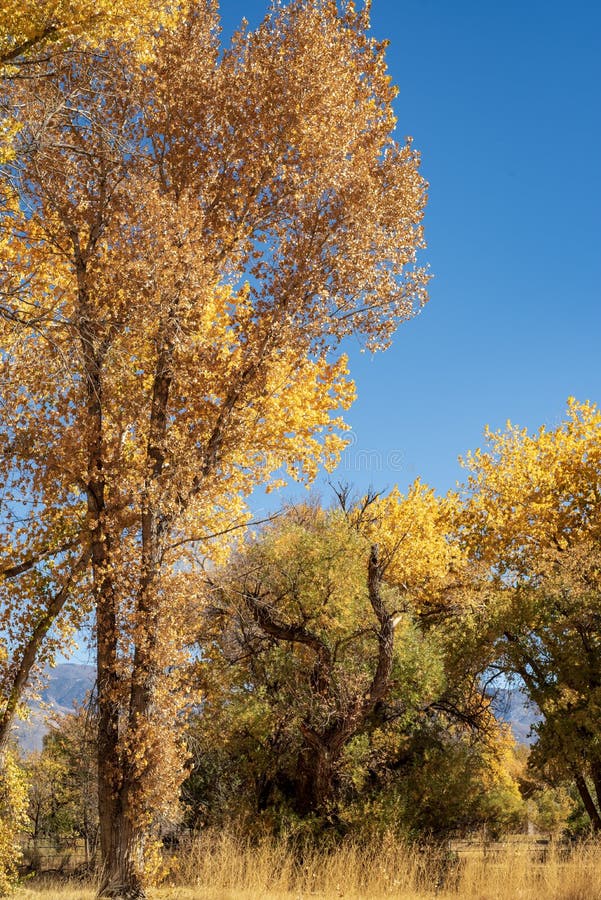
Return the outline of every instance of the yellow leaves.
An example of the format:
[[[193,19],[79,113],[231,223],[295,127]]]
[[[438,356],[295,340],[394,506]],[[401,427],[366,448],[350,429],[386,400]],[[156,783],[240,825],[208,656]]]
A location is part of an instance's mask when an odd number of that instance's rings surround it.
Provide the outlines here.
[[[457,543],[450,539],[452,514],[457,502],[456,497],[438,498],[432,489],[417,480],[410,488],[408,494],[404,497],[396,487],[386,496],[378,499],[372,504],[365,532],[373,542],[377,543],[387,564],[386,579],[396,585],[417,609],[427,608],[429,604],[440,602],[442,592],[447,585],[453,572],[458,572],[463,562],[462,555]]]
[[[3,165],[13,160],[15,155],[14,141],[21,128],[20,124],[12,118],[3,114],[0,120],[0,165]],[[7,212],[9,210],[7,198],[3,198],[5,204],[4,208]]]
[[[18,866],[21,859],[20,840],[21,831],[25,822],[28,799],[28,787],[25,773],[12,752],[8,750],[0,760],[0,895],[8,894],[16,885],[19,877]]]
[[[463,463],[470,472],[467,486],[470,493],[466,520],[482,553],[502,555],[507,565],[521,567],[535,554],[550,550],[561,551],[588,536],[601,534],[601,508],[599,493],[601,478],[601,411],[594,405],[569,398],[566,419],[552,430],[542,427],[534,434],[508,423],[505,432],[486,432],[487,448],[468,455]]]
[[[20,3],[15,0],[5,0],[0,11],[0,65],[8,65],[11,73],[11,64],[21,57],[38,53],[43,48],[54,45],[65,47],[78,40],[82,40],[93,47],[97,47],[107,40],[129,40],[136,44],[143,59],[147,59],[151,43],[151,34],[159,28],[172,27],[187,6],[181,3],[172,7],[156,0],[70,0],[37,0],[33,3]],[[12,71],[18,70],[13,64]]]

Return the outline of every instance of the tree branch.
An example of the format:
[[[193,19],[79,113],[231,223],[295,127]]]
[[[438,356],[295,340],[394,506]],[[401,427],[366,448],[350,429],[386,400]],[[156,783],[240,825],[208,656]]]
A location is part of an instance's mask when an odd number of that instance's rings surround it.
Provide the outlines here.
[[[52,549],[47,549],[29,558],[18,564],[10,566],[0,570],[0,578],[15,578],[35,567],[38,563],[47,558],[74,548],[80,544],[81,538],[80,537]]]
[[[381,578],[382,572],[380,567],[378,545],[372,545],[368,565],[368,589],[370,602],[381,628],[377,634],[379,647],[377,667],[364,703],[365,708],[371,708],[387,694],[392,667],[394,648],[394,630],[397,618],[387,612],[381,593]]]

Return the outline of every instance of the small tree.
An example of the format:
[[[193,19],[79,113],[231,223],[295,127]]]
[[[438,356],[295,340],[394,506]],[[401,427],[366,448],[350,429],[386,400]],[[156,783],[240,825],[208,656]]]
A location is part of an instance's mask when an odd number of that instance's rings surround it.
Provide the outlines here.
[[[51,840],[57,848],[72,846],[78,839],[83,842],[86,867],[95,862],[98,839],[97,735],[95,718],[87,708],[79,708],[74,713],[64,716],[52,723],[45,737],[42,751],[29,757],[27,761],[27,770],[30,784],[27,831],[35,843],[41,839]]]

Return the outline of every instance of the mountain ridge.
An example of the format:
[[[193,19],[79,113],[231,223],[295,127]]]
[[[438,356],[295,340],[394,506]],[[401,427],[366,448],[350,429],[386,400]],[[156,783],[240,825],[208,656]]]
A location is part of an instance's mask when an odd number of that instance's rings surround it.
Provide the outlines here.
[[[94,688],[96,680],[96,667],[90,664],[76,663],[59,663],[55,667],[47,669],[44,677],[46,682],[40,693],[39,699],[32,700],[29,704],[30,715],[26,721],[19,721],[15,729],[15,735],[21,751],[25,754],[41,750],[44,736],[48,730],[47,719],[71,713],[76,705],[82,705]],[[517,743],[530,745],[534,742],[533,727],[540,719],[540,713],[520,689],[507,687],[497,689],[492,700],[492,708],[496,717],[510,725]]]

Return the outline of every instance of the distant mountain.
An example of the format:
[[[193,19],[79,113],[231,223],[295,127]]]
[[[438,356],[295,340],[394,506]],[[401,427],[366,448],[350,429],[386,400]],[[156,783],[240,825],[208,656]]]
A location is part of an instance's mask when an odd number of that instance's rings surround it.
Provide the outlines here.
[[[531,732],[533,726],[542,719],[538,709],[519,688],[500,688],[496,690],[492,705],[495,716],[510,725],[514,736],[517,742],[530,745],[534,742],[535,737]]]
[[[54,705],[58,708],[65,708],[70,712],[75,704],[81,704],[94,685],[96,676],[96,666],[81,664],[58,664],[54,669],[49,670],[49,678],[47,686],[42,695],[43,702]]]
[[[18,723],[15,729],[17,740],[23,752],[27,753],[41,749],[44,735],[48,729],[46,722],[50,716],[72,713],[74,705],[81,705],[94,687],[97,669],[92,665],[65,663],[47,671],[47,685],[41,693],[40,700],[30,702],[31,715],[28,721]],[[535,706],[529,702],[524,693],[516,688],[500,688],[494,693],[493,710],[496,717],[509,724],[518,743],[532,744],[533,740],[531,733],[532,726],[540,720],[540,714]]]
[[[19,721],[15,728],[15,733],[19,746],[24,754],[42,749],[43,738],[48,729],[47,720],[57,715],[63,715],[72,712],[75,705],[82,704],[94,687],[96,675],[95,666],[80,664],[65,663],[48,670],[46,674],[47,683],[38,700],[33,700],[29,703],[30,717],[25,721]]]

